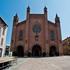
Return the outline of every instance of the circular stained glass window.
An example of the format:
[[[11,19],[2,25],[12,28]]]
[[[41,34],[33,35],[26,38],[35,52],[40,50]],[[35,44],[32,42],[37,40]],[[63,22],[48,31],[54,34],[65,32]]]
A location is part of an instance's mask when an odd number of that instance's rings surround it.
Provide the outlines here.
[[[41,29],[41,28],[40,24],[35,24],[33,27],[33,32],[36,33],[40,33]]]

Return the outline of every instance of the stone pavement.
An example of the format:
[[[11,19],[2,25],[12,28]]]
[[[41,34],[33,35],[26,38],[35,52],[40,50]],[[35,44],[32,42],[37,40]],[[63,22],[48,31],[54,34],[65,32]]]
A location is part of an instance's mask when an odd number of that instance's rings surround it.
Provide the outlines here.
[[[0,57],[0,63],[2,63],[15,60],[15,58],[14,57],[10,57],[6,56],[7,57]]]
[[[38,58],[19,58],[17,59],[17,63],[13,64],[13,66],[6,70],[70,70],[70,56],[61,56],[59,57],[52,57]]]

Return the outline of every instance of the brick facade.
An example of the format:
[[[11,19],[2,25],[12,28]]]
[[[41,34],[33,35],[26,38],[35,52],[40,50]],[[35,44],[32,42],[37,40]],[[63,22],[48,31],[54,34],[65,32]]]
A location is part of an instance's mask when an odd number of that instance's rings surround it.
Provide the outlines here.
[[[14,16],[13,23],[12,37],[11,40],[11,48],[10,48],[13,53],[13,55],[22,56],[48,56],[61,55],[63,54],[62,45],[61,33],[60,24],[60,20],[57,14],[55,18],[55,23],[48,20],[48,12],[46,6],[44,9],[44,14],[31,14],[30,11],[30,7],[28,7],[27,10],[27,15],[26,20],[25,20],[21,22],[20,23],[17,15]]]

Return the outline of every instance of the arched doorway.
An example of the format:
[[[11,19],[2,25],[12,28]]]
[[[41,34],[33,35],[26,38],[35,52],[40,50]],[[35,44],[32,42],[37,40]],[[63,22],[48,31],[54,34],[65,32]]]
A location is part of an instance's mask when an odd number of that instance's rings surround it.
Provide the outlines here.
[[[23,57],[24,55],[24,50],[23,46],[18,46],[17,49],[17,56],[19,57]]]
[[[51,46],[49,50],[49,56],[58,56],[59,54],[59,52],[58,52],[56,47],[55,46]]]
[[[0,58],[2,55],[2,48],[0,48]]]
[[[40,57],[42,55],[42,51],[40,46],[38,45],[34,45],[32,49],[32,56],[35,57]]]

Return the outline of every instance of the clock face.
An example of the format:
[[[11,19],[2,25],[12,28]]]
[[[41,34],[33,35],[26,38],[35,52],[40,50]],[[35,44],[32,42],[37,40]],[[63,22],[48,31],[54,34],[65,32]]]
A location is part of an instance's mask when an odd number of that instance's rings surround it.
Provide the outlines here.
[[[41,32],[41,28],[40,24],[35,24],[33,27],[33,32],[36,33],[40,33]]]

